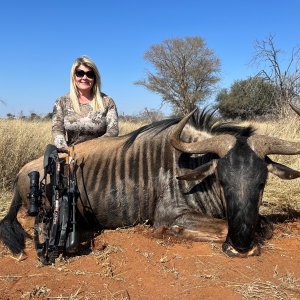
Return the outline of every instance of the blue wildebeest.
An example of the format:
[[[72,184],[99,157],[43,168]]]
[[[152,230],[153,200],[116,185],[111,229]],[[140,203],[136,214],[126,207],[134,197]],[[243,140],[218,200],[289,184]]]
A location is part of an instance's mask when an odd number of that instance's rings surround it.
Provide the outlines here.
[[[269,171],[283,179],[292,179],[300,176],[299,172],[272,161],[267,155],[272,154],[294,155],[300,153],[300,143],[286,141],[262,135],[256,135],[252,126],[244,127],[217,121],[209,111],[194,111],[181,120],[177,119],[166,120],[143,127],[125,136],[92,140],[76,145],[77,180],[80,196],[77,208],[88,226],[90,221],[95,220],[103,228],[114,228],[134,225],[148,221],[160,232],[180,236],[198,241],[216,241],[223,242],[223,251],[231,256],[247,256],[261,254],[258,242],[260,237],[271,238],[271,225],[258,213]],[[18,173],[13,201],[7,215],[0,223],[0,239],[15,253],[21,252],[25,245],[25,233],[17,219],[17,213],[22,204],[27,205],[28,200],[26,196],[29,191],[28,173],[34,170],[42,172],[44,159],[40,158],[25,165]]]

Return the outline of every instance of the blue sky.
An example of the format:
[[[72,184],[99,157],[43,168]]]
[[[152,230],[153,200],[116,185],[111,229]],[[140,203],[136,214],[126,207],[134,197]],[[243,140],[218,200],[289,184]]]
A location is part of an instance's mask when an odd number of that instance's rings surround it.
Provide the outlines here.
[[[1,1],[0,19],[0,98],[5,104],[0,103],[0,117],[12,113],[18,115],[21,111],[26,115],[32,113],[45,114],[52,111],[53,104],[56,98],[68,92],[69,88],[69,74],[72,63],[79,56],[85,54],[91,57],[99,68],[102,78],[102,90],[115,100],[120,114],[136,114],[145,109],[160,109],[161,97],[132,82],[145,78],[145,70],[150,67],[143,57],[144,53],[151,45],[160,43],[166,39],[190,36],[200,36],[221,60],[221,79],[218,88],[229,87],[236,80],[244,79],[256,72],[255,68],[248,65],[254,53],[254,41],[267,38],[270,34],[275,35],[276,46],[290,53],[292,48],[300,44],[300,0],[290,0],[214,1],[188,0],[184,1],[168,0],[135,1],[113,0],[103,1],[99,0],[79,1],[75,0],[21,1]],[[165,105],[160,110],[169,115],[170,108]]]

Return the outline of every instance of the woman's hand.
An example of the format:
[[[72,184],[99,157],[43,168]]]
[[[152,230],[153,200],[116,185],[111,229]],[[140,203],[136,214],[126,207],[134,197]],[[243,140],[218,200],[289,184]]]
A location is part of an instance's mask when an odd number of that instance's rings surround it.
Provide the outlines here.
[[[69,151],[68,147],[57,147],[57,151],[60,153],[69,153]]]

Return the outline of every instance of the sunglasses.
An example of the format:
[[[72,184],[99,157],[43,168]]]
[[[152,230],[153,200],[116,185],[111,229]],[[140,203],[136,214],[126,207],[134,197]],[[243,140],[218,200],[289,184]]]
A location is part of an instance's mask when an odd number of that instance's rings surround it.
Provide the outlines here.
[[[76,77],[82,78],[85,74],[89,79],[93,79],[95,78],[95,74],[94,71],[91,70],[86,72],[82,70],[78,69],[80,70],[76,70],[75,73]]]

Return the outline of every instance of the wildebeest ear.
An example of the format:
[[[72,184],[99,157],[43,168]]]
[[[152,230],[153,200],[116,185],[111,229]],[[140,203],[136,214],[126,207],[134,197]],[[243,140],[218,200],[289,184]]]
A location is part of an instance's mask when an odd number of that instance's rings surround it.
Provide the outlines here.
[[[267,167],[269,172],[277,176],[282,179],[286,179],[289,180],[293,179],[298,178],[300,177],[300,172],[296,170],[290,168],[286,166],[279,163],[277,163],[273,161],[268,157],[266,157]]]
[[[177,177],[178,180],[186,180],[190,181],[197,180],[202,180],[209,176],[213,174],[216,168],[218,159],[215,159],[211,161],[207,163],[206,163],[195,169],[191,172],[184,175],[180,176]]]

